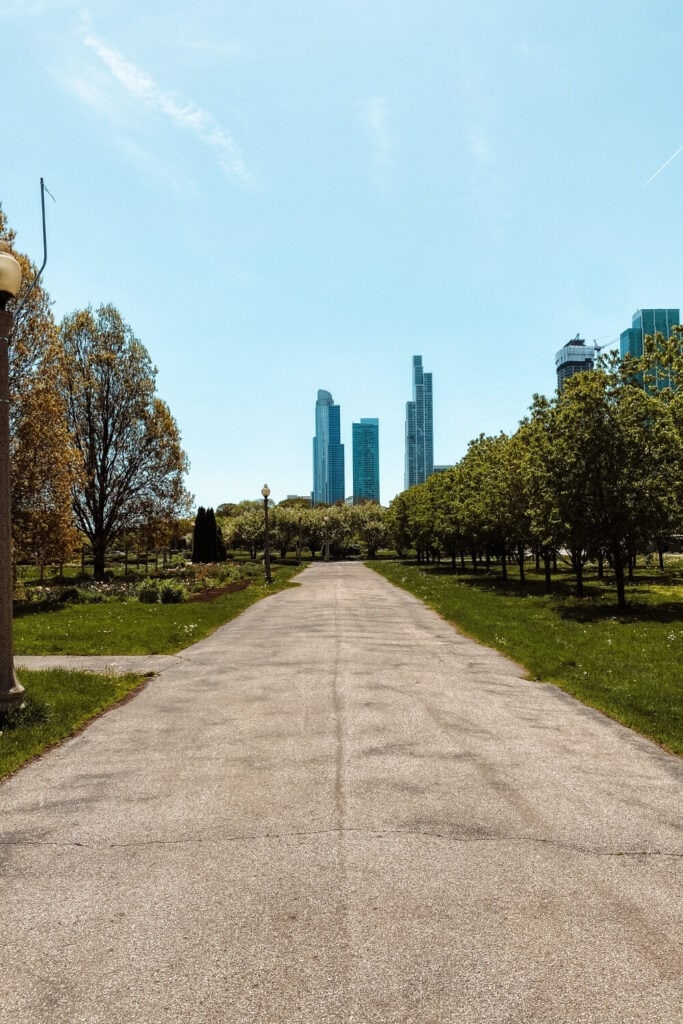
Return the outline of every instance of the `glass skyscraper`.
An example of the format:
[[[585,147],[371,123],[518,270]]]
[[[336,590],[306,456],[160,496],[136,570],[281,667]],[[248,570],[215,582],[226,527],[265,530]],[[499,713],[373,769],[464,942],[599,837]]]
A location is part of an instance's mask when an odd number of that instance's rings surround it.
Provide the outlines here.
[[[432,373],[424,373],[421,356],[413,356],[412,377],[413,399],[406,404],[405,439],[405,466],[404,483],[406,488],[425,481],[433,472],[434,467],[433,454],[433,417],[432,394]]]
[[[334,404],[331,393],[324,390],[318,390],[315,411],[315,436],[313,440],[313,481],[312,504],[332,504],[345,499],[344,445],[340,443],[340,406]]]
[[[628,354],[636,358],[642,356],[645,336],[660,333],[666,340],[670,337],[674,326],[680,323],[680,309],[639,309],[632,316],[632,327],[622,332],[620,336],[620,354],[622,358]],[[656,387],[661,388],[671,386],[671,381],[664,368],[660,367],[662,371],[661,378],[657,369]]]
[[[622,359],[627,353],[637,358],[643,355],[644,336],[661,333],[666,340],[670,337],[673,326],[680,324],[680,309],[639,309],[632,316],[632,327],[622,332],[620,336],[620,352]]]
[[[585,341],[577,336],[558,350],[555,358],[557,377],[557,387],[560,392],[565,381],[576,373],[594,369],[596,354],[595,346],[586,346]]]
[[[379,420],[375,418],[361,418],[360,423],[352,423],[353,459],[353,500],[354,504],[365,501],[371,501],[380,502],[379,487]]]

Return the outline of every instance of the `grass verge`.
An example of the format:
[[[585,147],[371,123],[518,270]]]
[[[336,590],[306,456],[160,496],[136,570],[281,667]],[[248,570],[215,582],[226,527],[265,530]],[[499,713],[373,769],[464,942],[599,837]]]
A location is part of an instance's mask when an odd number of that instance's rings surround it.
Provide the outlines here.
[[[136,600],[59,606],[51,610],[28,611],[14,619],[14,647],[16,655],[105,655],[172,654],[207,636],[220,626],[234,618],[255,602],[290,585],[291,578],[300,571],[300,566],[285,566],[274,568],[272,584],[254,580],[246,589],[222,595],[211,601],[193,601],[180,604],[143,604]]]
[[[20,669],[17,674],[26,692],[23,706],[0,714],[0,778],[7,776],[35,757],[77,732],[90,720],[122,701],[144,684],[146,677],[138,675],[107,676],[86,672],[75,672],[58,669],[31,671]]]
[[[579,600],[565,594],[543,595],[540,583],[521,587],[515,580],[503,585],[497,578],[456,574],[437,566],[421,567],[408,563],[383,561],[365,563],[394,584],[406,589],[473,638],[508,655],[522,666],[531,678],[554,683],[580,700],[650,738],[674,753],[683,754],[683,603],[680,588],[648,584],[638,587],[637,600],[625,614],[618,614],[612,595],[595,585],[590,597]]]

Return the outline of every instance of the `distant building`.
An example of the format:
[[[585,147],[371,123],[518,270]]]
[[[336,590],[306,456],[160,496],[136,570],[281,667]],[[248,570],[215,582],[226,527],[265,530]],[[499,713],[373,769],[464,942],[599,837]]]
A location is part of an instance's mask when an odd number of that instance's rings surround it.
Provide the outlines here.
[[[680,309],[639,309],[633,314],[631,327],[622,332],[620,336],[620,354],[623,359],[628,354],[638,359],[643,353],[645,336],[660,333],[666,340],[671,336],[673,327],[680,324]],[[661,377],[657,374],[657,387],[662,388],[671,386],[671,380],[666,372],[662,371]]]
[[[454,468],[454,464],[441,464],[439,465],[434,465],[433,470],[434,473],[442,473]]]
[[[580,338],[578,335],[567,343],[556,354],[555,359],[557,378],[557,390],[561,391],[565,381],[576,373],[594,369],[597,352],[595,345],[586,345],[585,340]]]
[[[433,407],[432,374],[423,372],[422,356],[413,356],[412,371],[412,400],[406,403],[405,440],[405,467],[404,482],[406,488],[425,481],[433,473]]]
[[[318,390],[315,411],[315,424],[316,432],[313,441],[313,489],[311,499],[313,505],[324,504],[332,504],[345,499],[344,456],[344,445],[340,443],[340,407],[334,403],[331,393],[324,390]]]
[[[639,309],[633,314],[631,327],[622,332],[620,336],[620,353],[622,358],[628,354],[636,358],[642,356],[645,336],[661,333],[665,339],[669,338],[672,332],[672,328],[680,323],[680,309]]]
[[[364,501],[371,501],[380,502],[379,465],[379,420],[375,418],[361,418],[360,423],[352,423],[353,473],[353,503],[357,504]]]

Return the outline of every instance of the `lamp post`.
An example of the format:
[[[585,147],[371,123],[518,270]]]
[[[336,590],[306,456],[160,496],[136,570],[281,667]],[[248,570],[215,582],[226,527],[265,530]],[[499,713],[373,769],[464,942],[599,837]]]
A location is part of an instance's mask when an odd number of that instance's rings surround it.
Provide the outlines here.
[[[265,535],[264,554],[264,559],[265,579],[267,583],[272,583],[271,567],[270,562],[270,547],[268,510],[268,501],[271,491],[266,483],[261,490],[264,501]]]
[[[17,296],[21,283],[21,269],[16,259],[10,254],[8,243],[0,239],[0,710],[21,701],[23,692],[14,672],[12,627],[13,599],[11,522],[11,495],[9,413],[9,339],[13,320],[11,312],[6,309],[8,300]]]
[[[323,517],[324,531],[324,561],[329,561],[329,519],[328,515]]]

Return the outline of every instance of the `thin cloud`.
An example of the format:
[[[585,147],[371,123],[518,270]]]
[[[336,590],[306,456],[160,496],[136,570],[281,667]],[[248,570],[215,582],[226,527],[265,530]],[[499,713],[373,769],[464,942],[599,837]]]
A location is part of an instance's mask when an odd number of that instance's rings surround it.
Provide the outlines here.
[[[245,164],[240,147],[226,130],[220,126],[213,116],[193,103],[159,87],[150,75],[132,63],[119,52],[108,46],[86,27],[82,29],[80,34],[82,41],[99,59],[118,83],[133,97],[164,116],[177,127],[190,132],[214,151],[221,167],[227,176],[245,186],[252,185],[252,177]]]
[[[683,151],[683,144],[659,167],[643,185],[642,188],[645,188]]]
[[[492,150],[489,138],[483,131],[476,131],[470,136],[469,145],[469,150],[476,160],[482,163],[489,163],[492,156]]]
[[[381,191],[387,191],[393,167],[394,140],[390,125],[388,106],[385,98],[377,96],[364,99],[359,103],[360,115],[370,139],[372,147],[372,153],[373,171],[376,182]]]
[[[47,5],[42,2],[25,2],[25,0],[0,0],[0,17],[10,16],[29,17],[35,17],[44,13]]]

